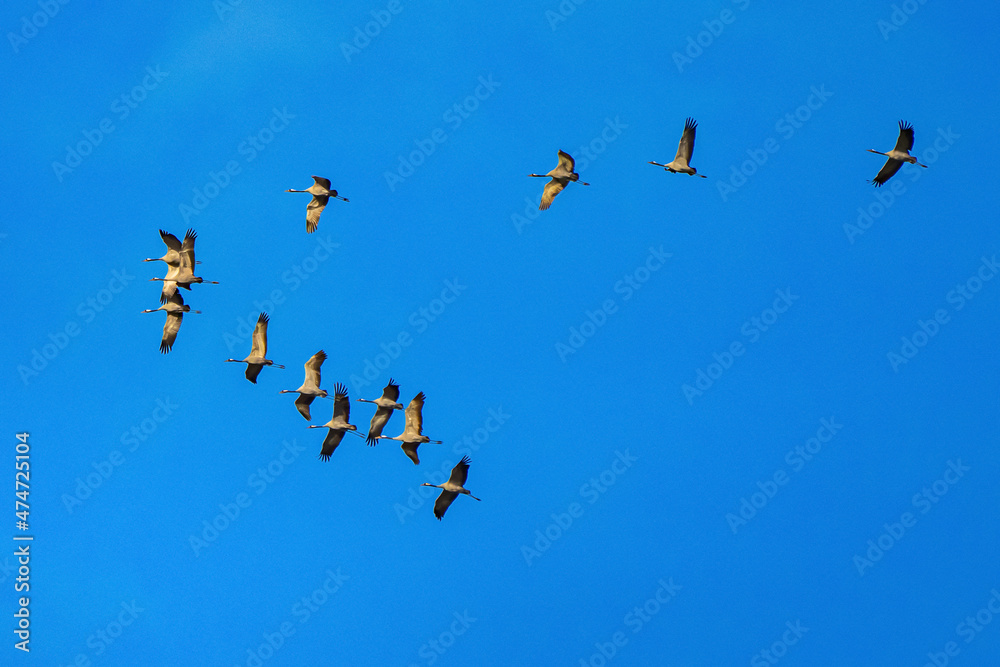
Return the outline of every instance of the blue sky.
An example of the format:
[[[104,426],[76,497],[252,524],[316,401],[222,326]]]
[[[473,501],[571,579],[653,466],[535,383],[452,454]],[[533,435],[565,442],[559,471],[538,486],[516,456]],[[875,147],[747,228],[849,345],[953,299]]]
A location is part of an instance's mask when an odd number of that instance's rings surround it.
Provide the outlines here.
[[[132,7],[15,1],[3,9],[3,277],[8,285],[2,412],[10,471],[18,432],[30,432],[31,655],[5,645],[11,664],[426,665],[853,665],[994,664],[1000,655],[997,452],[999,283],[995,137],[998,8],[992,3],[842,3],[820,9],[747,0],[669,5],[518,1],[463,11],[417,3],[205,2]],[[324,348],[323,386],[348,385],[354,423],[364,432],[383,384],[395,377],[404,402],[423,390],[425,434],[445,444],[422,446],[417,467],[390,440],[370,449],[350,435],[326,464],[317,460],[324,432],[309,430],[287,394],[302,383],[302,363]],[[164,315],[139,313],[158,304],[159,229],[179,235],[196,228],[199,274],[220,285],[194,285],[174,351],[158,353]],[[247,356],[249,328],[263,309],[270,314],[269,357],[287,369],[265,368],[254,386],[225,358]],[[460,496],[440,523],[432,514],[435,483],[466,453],[472,460],[467,486],[482,502]],[[907,164],[879,191],[869,184],[894,144],[900,119],[914,124],[915,154],[929,169]],[[574,156],[585,187],[570,183],[546,212],[536,211],[544,180],[561,148]],[[667,173],[645,162],[670,162],[687,116],[699,121],[693,164],[707,179]],[[306,186],[323,175],[350,201],[329,204],[314,235],[305,233]],[[16,612],[14,540],[0,559],[5,614]],[[318,400],[311,424],[328,421],[333,403]],[[396,413],[385,433],[403,431]]]

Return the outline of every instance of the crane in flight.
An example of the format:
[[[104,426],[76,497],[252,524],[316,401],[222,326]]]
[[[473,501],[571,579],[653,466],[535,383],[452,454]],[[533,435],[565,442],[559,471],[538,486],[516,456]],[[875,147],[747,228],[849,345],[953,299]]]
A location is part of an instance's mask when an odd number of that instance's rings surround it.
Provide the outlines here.
[[[356,426],[348,423],[349,419],[350,407],[347,389],[345,385],[337,383],[335,387],[333,416],[330,421],[323,425],[311,425],[307,428],[327,428],[328,432],[324,440],[319,458],[323,461],[328,461],[331,455],[341,442],[346,432],[351,431],[356,431]]]
[[[866,149],[870,152],[886,156],[887,160],[874,179],[869,182],[879,187],[891,178],[901,167],[904,162],[916,164],[927,169],[927,165],[918,162],[917,158],[909,154],[914,142],[914,131],[911,124],[899,120],[899,133],[895,147],[888,154],[872,149]]]
[[[549,208],[553,200],[566,186],[571,181],[577,182],[588,187],[590,184],[579,180],[579,174],[575,173],[575,160],[568,154],[560,150],[558,152],[559,161],[556,167],[546,174],[529,174],[528,177],[552,178],[544,187],[539,210],[545,210]]]
[[[278,393],[298,393],[299,395],[295,402],[296,407],[299,412],[307,421],[311,421],[310,406],[316,397],[328,398],[328,393],[324,390],[319,388],[321,381],[321,367],[328,355],[321,349],[304,364],[305,376],[303,384],[297,390],[282,390]]]
[[[358,398],[357,401],[372,403],[378,406],[375,414],[371,420],[366,443],[370,446],[375,446],[394,410],[401,410],[405,407],[398,402],[399,394],[399,386],[391,377],[380,398],[373,400]]]
[[[168,264],[168,272],[164,278],[152,278],[151,281],[163,281],[163,285],[160,300],[164,304],[176,291],[178,286],[190,290],[190,284],[203,283],[220,284],[216,281],[206,281],[193,273],[196,262],[194,248],[197,235],[194,230],[190,229],[186,232],[184,240],[179,251],[179,263],[175,265]]]
[[[171,266],[180,266],[181,258],[182,243],[173,235],[161,229],[159,232],[161,238],[167,247],[167,252],[163,257],[157,258],[148,258],[144,259],[145,262],[162,261]],[[189,228],[188,233],[193,232]]]
[[[256,384],[258,376],[264,366],[273,366],[284,369],[284,365],[276,364],[271,360],[266,359],[267,351],[267,331],[269,320],[267,313],[261,312],[253,333],[251,353],[243,360],[228,358],[226,362],[247,363],[245,375],[250,382]]]
[[[171,351],[183,319],[183,314],[187,312],[201,313],[201,311],[191,311],[190,306],[184,304],[183,299],[180,293],[175,292],[159,308],[143,310],[142,313],[150,313],[160,311],[165,311],[167,315],[163,330],[159,351],[165,355]]]
[[[419,392],[411,401],[405,411],[405,425],[404,432],[398,436],[392,437],[380,435],[376,439],[392,439],[402,442],[401,447],[406,455],[412,460],[415,465],[419,464],[417,449],[422,443],[442,444],[442,441],[432,440],[422,434],[422,409],[425,399],[424,392]]]
[[[314,184],[305,190],[286,189],[285,192],[302,192],[312,194],[313,198],[307,206],[307,233],[312,233],[316,231],[321,214],[326,206],[330,197],[333,197],[344,201],[349,202],[348,198],[340,197],[337,191],[330,189],[331,183],[329,179],[320,177],[313,175]]]
[[[697,124],[697,121],[690,117],[686,119],[684,129],[680,140],[675,158],[672,162],[665,164],[650,161],[647,163],[660,167],[672,173],[684,173],[690,175],[696,175],[706,179],[707,177],[701,174],[697,174],[696,168],[691,167],[689,163],[693,154]]]
[[[441,520],[447,510],[454,500],[460,494],[468,495],[478,501],[482,500],[463,487],[466,482],[471,461],[468,456],[464,456],[462,460],[453,467],[449,480],[443,484],[437,485],[424,482],[421,486],[429,486],[443,489],[434,506],[434,514],[438,520]]]

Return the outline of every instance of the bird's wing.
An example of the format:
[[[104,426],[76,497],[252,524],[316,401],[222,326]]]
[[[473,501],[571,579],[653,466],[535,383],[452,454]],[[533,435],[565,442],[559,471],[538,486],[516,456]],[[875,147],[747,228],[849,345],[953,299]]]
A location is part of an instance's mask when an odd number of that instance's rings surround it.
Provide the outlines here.
[[[675,162],[682,160],[688,167],[693,153],[697,123],[694,119],[688,118],[685,122],[685,127],[679,144],[677,153],[675,157]]]
[[[464,456],[462,460],[453,467],[449,482],[449,483],[464,486],[468,475],[468,471],[471,461],[468,456]]]
[[[416,442],[410,442],[404,441],[401,446],[404,452],[412,462],[416,465],[420,463],[417,452],[420,443]]]
[[[900,168],[902,164],[902,161],[891,158],[889,158],[873,180],[871,182],[877,187],[879,187],[892,177]]]
[[[575,161],[570,155],[560,150],[558,152],[559,162],[557,169],[565,170],[569,174],[573,174],[575,167]]]
[[[405,411],[405,432],[412,433],[418,435],[422,434],[422,408],[424,404],[425,396],[423,392],[419,392],[411,401]]]
[[[159,232],[161,238],[170,251],[180,252],[182,248],[182,244],[177,238],[177,237],[161,229]]]
[[[339,383],[334,386],[335,397],[333,417],[334,420],[341,420],[345,423],[349,423],[350,402],[348,396],[348,391],[345,385]]]
[[[324,440],[319,458],[324,461],[329,460],[330,456],[341,442],[346,431],[338,429],[328,429],[328,432]]]
[[[908,152],[912,149],[914,141],[914,131],[911,125],[903,121],[899,121],[900,132],[895,146],[895,150],[909,153]]]
[[[184,306],[183,296],[179,292],[175,292],[167,298],[167,302],[172,303],[178,306]]]
[[[296,407],[302,416],[311,422],[310,406],[316,396],[311,395],[300,394],[295,401]]]
[[[553,178],[545,185],[539,208],[541,210],[545,210],[549,208],[554,198],[566,187],[567,181],[566,179]]]
[[[399,385],[395,383],[391,377],[383,392],[383,397],[394,402],[398,402],[399,394]]]
[[[248,364],[245,374],[246,378],[252,383],[256,384],[257,378],[263,368],[262,364]]]
[[[380,405],[371,420],[366,442],[370,446],[377,444],[377,438],[381,435],[384,428],[392,414],[393,410],[390,408],[381,407]]]
[[[312,178],[314,179],[315,183],[323,187],[327,190],[331,190],[331,182],[329,179],[320,177],[313,175]]]
[[[313,233],[317,228],[321,214],[328,203],[329,197],[325,195],[314,195],[307,208],[307,233]]]
[[[173,345],[182,322],[183,312],[169,312],[167,316],[163,331],[160,348],[160,352],[165,354],[171,351]]]
[[[447,510],[457,496],[457,493],[444,490],[439,496],[434,505],[434,513],[435,517],[441,520]]]
[[[305,371],[305,385],[311,385],[318,390],[321,382],[321,367],[323,363],[327,358],[326,354],[322,349],[309,359],[304,365]]]
[[[252,338],[252,344],[251,357],[266,358],[267,340],[267,329],[269,321],[268,315],[262,312],[259,316]]]
[[[194,268],[196,263],[195,256],[195,243],[197,236],[196,232],[192,229],[188,229],[186,233],[182,246],[182,258],[181,267],[187,265],[187,269],[193,274]]]
[[[160,300],[161,305],[167,303],[177,292],[177,286],[176,282],[169,280],[164,280],[162,284]]]

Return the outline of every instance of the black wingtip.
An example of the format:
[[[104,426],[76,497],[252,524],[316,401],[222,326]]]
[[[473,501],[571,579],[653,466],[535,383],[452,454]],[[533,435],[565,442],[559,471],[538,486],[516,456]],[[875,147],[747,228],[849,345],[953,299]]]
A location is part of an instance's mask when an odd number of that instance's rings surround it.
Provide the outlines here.
[[[319,460],[324,462],[329,460],[331,455],[327,454],[323,454],[321,453],[318,457]]]
[[[334,390],[335,396],[342,396],[346,397],[348,394],[348,390],[346,386],[338,382],[335,386]]]

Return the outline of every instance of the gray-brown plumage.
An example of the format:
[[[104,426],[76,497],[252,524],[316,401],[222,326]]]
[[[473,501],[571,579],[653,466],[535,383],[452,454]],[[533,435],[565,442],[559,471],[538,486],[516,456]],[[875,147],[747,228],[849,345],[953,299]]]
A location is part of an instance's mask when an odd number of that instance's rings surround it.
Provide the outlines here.
[[[185,312],[201,313],[201,311],[191,311],[190,306],[184,304],[183,299],[180,293],[175,292],[157,309],[142,310],[143,313],[150,313],[160,311],[164,311],[167,315],[163,330],[159,351],[164,354],[169,353],[173,346]]]
[[[915,157],[908,155],[914,144],[914,131],[911,124],[899,120],[899,133],[895,147],[888,153],[883,153],[870,148],[866,151],[886,156],[888,159],[876,176],[870,182],[879,187],[892,177],[901,167],[904,162],[916,164],[927,169],[927,165],[919,163]]]
[[[341,442],[346,431],[356,431],[356,426],[348,423],[350,408],[347,387],[339,383],[335,385],[334,406],[333,416],[330,421],[323,425],[311,425],[307,428],[329,428],[323,443],[319,459],[325,461],[329,460],[330,456]]]
[[[247,363],[245,375],[250,382],[256,384],[258,376],[264,366],[273,366],[284,369],[284,365],[276,364],[271,360],[266,359],[267,351],[267,329],[269,321],[268,314],[261,312],[253,333],[251,353],[243,360],[234,359],[230,358],[224,361],[228,362]]]
[[[422,409],[425,399],[424,392],[419,392],[411,401],[405,411],[405,425],[404,432],[398,436],[392,437],[381,435],[376,439],[392,439],[402,442],[401,447],[408,457],[412,460],[415,465],[419,464],[417,449],[422,443],[442,444],[442,441],[432,440],[422,434]]]
[[[569,182],[573,181],[585,186],[590,184],[579,180],[579,174],[574,172],[575,160],[568,154],[560,150],[558,152],[559,161],[557,166],[546,174],[529,174],[530,177],[552,178],[544,187],[539,209],[544,210],[549,208],[553,200],[566,186]]]
[[[686,119],[684,129],[679,143],[677,152],[673,161],[666,164],[662,164],[651,161],[647,163],[661,167],[672,173],[682,173],[699,176],[703,178],[707,178],[705,175],[698,174],[696,169],[690,166],[690,161],[692,157],[694,148],[697,124],[697,121],[690,117]]]
[[[443,484],[439,485],[431,484],[426,482],[421,485],[441,488],[442,492],[437,499],[434,506],[434,514],[438,520],[441,520],[445,513],[456,497],[460,494],[468,495],[478,501],[482,500],[470,493],[464,486],[466,482],[471,461],[468,456],[464,456],[462,460],[453,467],[449,480]]]
[[[216,281],[206,281],[201,277],[194,275],[194,268],[197,263],[194,250],[197,233],[192,229],[188,229],[183,242],[178,253],[179,261],[176,265],[168,263],[168,272],[164,278],[152,278],[151,281],[163,281],[160,302],[165,303],[175,293],[178,286],[190,290],[190,284],[201,283],[220,284]],[[166,235],[176,241],[176,236]],[[167,256],[171,256],[169,250]],[[169,249],[171,244],[167,243]]]
[[[375,446],[394,410],[402,410],[404,406],[398,402],[399,394],[399,385],[390,378],[389,382],[384,389],[381,397],[373,401],[368,399],[358,398],[360,402],[374,403],[378,406],[375,414],[371,420],[366,442],[370,446]]]
[[[307,207],[307,233],[312,233],[317,229],[320,217],[327,204],[330,196],[348,202],[348,199],[338,195],[337,191],[330,188],[331,184],[330,180],[325,178],[320,177],[313,175],[314,184],[305,190],[288,189],[284,192],[301,192],[313,194],[313,197]]]
[[[297,390],[282,390],[278,393],[299,393],[298,397],[295,401],[296,408],[307,421],[311,421],[310,406],[316,397],[328,397],[327,392],[319,388],[321,381],[321,374],[320,369],[327,356],[324,351],[320,350],[315,354],[304,364],[305,376],[303,384]]]

